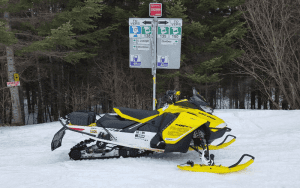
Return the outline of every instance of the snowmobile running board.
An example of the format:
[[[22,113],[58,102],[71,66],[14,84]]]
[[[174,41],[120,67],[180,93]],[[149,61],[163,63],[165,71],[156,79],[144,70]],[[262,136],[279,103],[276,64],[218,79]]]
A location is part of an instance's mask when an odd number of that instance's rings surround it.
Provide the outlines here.
[[[235,136],[231,135],[227,135],[225,138],[220,144],[216,145],[209,145],[209,150],[217,150],[222,149],[230,145],[234,142],[235,142],[236,138]],[[234,138],[230,141],[226,143],[224,143],[229,136],[233,137]],[[203,148],[201,147],[194,147],[197,148],[199,150],[203,150]],[[193,150],[194,150],[194,149],[190,147],[189,149],[190,151]]]
[[[239,160],[238,162],[228,167],[220,165],[219,166],[215,165],[211,166],[196,164],[195,165],[193,161],[188,161],[187,163],[180,165],[177,166],[179,169],[188,171],[199,172],[203,172],[216,173],[223,174],[227,173],[236,172],[246,168],[251,165],[254,161],[255,158],[252,156],[248,154],[244,154]],[[243,164],[239,164],[243,159],[246,156],[253,158]]]

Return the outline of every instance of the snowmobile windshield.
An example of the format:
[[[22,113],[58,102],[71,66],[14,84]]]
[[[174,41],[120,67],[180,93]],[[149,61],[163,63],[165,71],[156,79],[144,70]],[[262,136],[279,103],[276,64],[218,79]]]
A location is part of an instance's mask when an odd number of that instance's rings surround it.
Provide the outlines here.
[[[204,98],[198,93],[196,89],[193,88],[193,95],[190,99],[190,102],[197,106],[200,110],[204,111],[211,114],[213,113],[213,108],[211,108]]]

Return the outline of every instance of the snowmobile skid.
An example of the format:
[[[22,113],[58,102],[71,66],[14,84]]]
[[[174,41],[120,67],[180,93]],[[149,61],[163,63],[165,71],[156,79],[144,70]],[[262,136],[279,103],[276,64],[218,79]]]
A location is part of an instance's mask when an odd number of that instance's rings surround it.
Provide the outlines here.
[[[160,153],[177,152],[186,153],[190,148],[200,154],[203,165],[195,164],[190,161],[182,165],[177,165],[180,169],[200,172],[223,173],[238,171],[247,167],[254,161],[254,157],[247,154],[243,155],[237,163],[228,167],[214,165],[214,155],[209,153],[209,150],[215,150],[224,148],[233,143],[236,138],[232,135],[227,135],[223,142],[215,146],[210,144],[215,140],[224,136],[226,132],[232,131],[223,120],[213,115],[211,109],[206,102],[194,88],[193,95],[190,100],[183,100],[176,102],[172,101],[178,94],[178,92],[172,91],[168,91],[163,99],[167,99],[163,107],[153,111],[141,110],[125,108],[114,108],[115,114],[99,114],[100,118],[96,120],[96,114],[93,112],[73,112],[63,118],[59,119],[63,127],[54,135],[51,145],[52,151],[60,147],[66,130],[80,133],[89,139],[80,142],[70,149],[69,155],[71,159],[75,160],[90,159],[97,159],[123,157],[137,157],[146,155],[156,152]],[[244,164],[240,164],[245,155],[253,158]],[[231,141],[224,143],[228,137],[234,137]]]

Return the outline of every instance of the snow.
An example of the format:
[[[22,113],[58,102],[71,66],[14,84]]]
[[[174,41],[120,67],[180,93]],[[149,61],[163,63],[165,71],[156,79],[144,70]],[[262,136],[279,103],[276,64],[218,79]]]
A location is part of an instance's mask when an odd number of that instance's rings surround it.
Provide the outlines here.
[[[190,188],[197,187],[275,187],[300,187],[300,148],[298,144],[300,140],[300,110],[291,111],[261,110],[227,110],[216,110],[214,114],[225,120],[228,125],[232,130],[229,134],[237,135],[237,140],[231,145],[221,150],[211,151],[215,156],[215,163],[228,166],[234,163],[245,153],[255,156],[255,162],[246,169],[239,172],[227,174],[217,174],[183,171],[177,168],[177,164],[184,164],[188,159],[200,164],[197,153],[190,151],[184,154],[180,153],[154,154],[147,157],[94,160],[73,161],[68,158],[69,149],[78,142],[85,139],[81,134],[67,131],[60,148],[52,152],[50,146],[53,136],[61,127],[60,122],[30,125],[19,127],[0,127],[0,188],[37,188],[70,187],[74,188],[91,187],[127,188],[138,187],[151,188],[186,187]],[[217,140],[212,144],[218,144],[222,140]],[[249,158],[245,158],[242,162],[246,162]]]

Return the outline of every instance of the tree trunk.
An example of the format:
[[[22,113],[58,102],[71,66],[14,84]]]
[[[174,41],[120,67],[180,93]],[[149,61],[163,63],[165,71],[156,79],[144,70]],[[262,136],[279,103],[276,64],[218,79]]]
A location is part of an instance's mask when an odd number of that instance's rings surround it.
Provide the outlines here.
[[[256,92],[255,91],[251,91],[251,109],[255,109],[255,98]]]
[[[31,101],[30,90],[31,88],[29,83],[26,83],[25,86],[26,94],[27,102],[28,114],[32,113],[33,110],[32,109]]]
[[[258,109],[261,109],[262,105],[262,100],[261,91],[259,90],[257,90],[258,106],[257,110]]]
[[[174,90],[176,91],[180,91],[180,87],[179,76],[175,76],[174,79]],[[176,73],[178,70],[173,71]]]
[[[278,86],[276,84],[275,91],[275,107],[276,109],[280,109],[279,104],[279,92],[280,94]]]
[[[12,123],[15,125],[24,125],[24,123],[22,120],[22,113],[20,100],[19,95],[19,88],[16,86],[15,86],[8,88],[10,89],[10,93],[12,106],[12,119],[13,117]],[[7,64],[7,69],[8,81],[10,82],[14,82],[14,74],[16,73],[14,57],[14,51],[12,47],[13,46],[6,46]],[[4,15],[5,20],[7,21],[6,26],[7,30],[10,31],[11,31],[10,20],[9,21],[10,17],[9,12],[5,12]]]
[[[40,67],[38,57],[39,56],[35,55],[36,65],[37,70],[38,84],[39,91],[38,94],[38,123],[43,123],[44,121],[44,117],[43,117],[45,109],[44,104],[43,96],[42,80],[40,72]]]
[[[54,84],[54,77],[53,72],[54,72],[53,68],[54,66],[51,55],[49,58],[51,64],[50,73],[50,82],[51,88],[51,92],[50,96],[51,95],[50,99],[51,101],[51,106],[50,104],[51,108],[50,110],[51,112],[51,116],[53,116],[53,120],[56,121],[58,120],[59,116],[58,117],[57,101],[57,94],[58,94]]]

